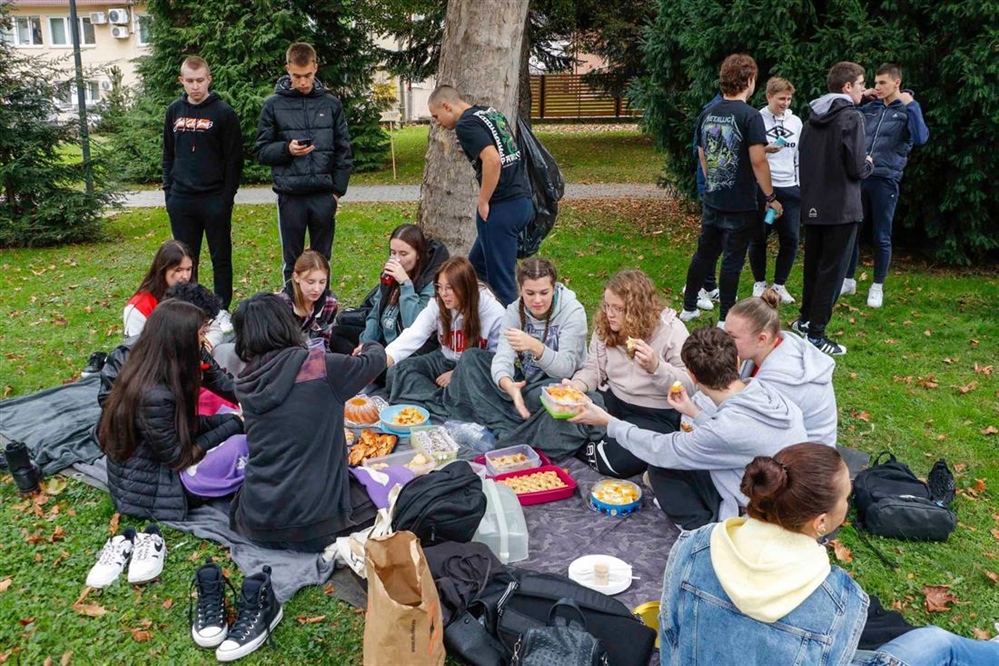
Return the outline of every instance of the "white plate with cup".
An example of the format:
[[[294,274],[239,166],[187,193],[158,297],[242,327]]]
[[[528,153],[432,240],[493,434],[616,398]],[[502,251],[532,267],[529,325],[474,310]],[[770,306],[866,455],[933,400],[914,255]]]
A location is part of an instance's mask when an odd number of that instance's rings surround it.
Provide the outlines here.
[[[569,565],[568,572],[569,578],[586,587],[608,595],[615,595],[628,589],[634,579],[631,565],[615,557],[607,555],[587,555],[576,559]]]

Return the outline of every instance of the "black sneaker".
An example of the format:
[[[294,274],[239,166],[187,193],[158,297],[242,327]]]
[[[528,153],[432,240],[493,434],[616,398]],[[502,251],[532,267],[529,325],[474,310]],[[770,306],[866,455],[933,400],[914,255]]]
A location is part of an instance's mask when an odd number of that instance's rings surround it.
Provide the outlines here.
[[[188,612],[192,638],[200,648],[216,648],[225,640],[228,634],[225,587],[228,586],[234,599],[237,594],[231,583],[223,574],[221,567],[209,557],[203,566],[198,569],[191,584],[191,590],[197,589],[197,609],[194,613],[194,599],[189,599]]]
[[[283,617],[283,611],[274,594],[270,577],[271,567],[264,565],[262,573],[254,574],[244,579],[241,593],[238,599],[238,612],[236,621],[228,632],[228,636],[216,650],[216,658],[223,662],[233,661],[252,653],[270,638],[270,634]]]
[[[100,351],[92,353],[85,368],[81,373],[81,377],[87,377],[95,375],[99,373],[105,364],[108,356],[106,352]]]
[[[845,346],[839,344],[824,336],[821,338],[816,338],[808,337],[808,341],[812,343],[817,348],[824,353],[834,356],[845,355],[847,352]]]
[[[802,322],[800,318],[794,321],[791,325],[791,330],[795,333],[804,338],[808,336],[809,322]]]

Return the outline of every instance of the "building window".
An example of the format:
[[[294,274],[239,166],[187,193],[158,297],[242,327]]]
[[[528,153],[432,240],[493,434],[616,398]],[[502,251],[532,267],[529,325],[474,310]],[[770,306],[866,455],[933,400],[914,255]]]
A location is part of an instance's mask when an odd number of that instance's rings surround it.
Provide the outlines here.
[[[72,46],[72,36],[70,32],[70,17],[49,17],[51,41],[53,46]],[[92,46],[96,44],[95,31],[89,17],[81,17],[79,20],[80,27],[79,27],[81,43],[82,46]]]
[[[12,17],[12,25],[11,29],[4,29],[0,35],[0,40],[16,46],[38,46],[43,45],[43,41],[40,16],[19,16],[17,17]]]
[[[75,81],[71,80],[58,84],[55,102],[60,109],[65,110],[77,107],[77,91]],[[100,84],[96,81],[84,81],[85,104],[89,108],[100,102]]]
[[[136,14],[134,30],[138,38],[138,44],[143,45],[149,44],[150,40],[150,32],[149,32],[151,17],[147,15],[140,14]]]

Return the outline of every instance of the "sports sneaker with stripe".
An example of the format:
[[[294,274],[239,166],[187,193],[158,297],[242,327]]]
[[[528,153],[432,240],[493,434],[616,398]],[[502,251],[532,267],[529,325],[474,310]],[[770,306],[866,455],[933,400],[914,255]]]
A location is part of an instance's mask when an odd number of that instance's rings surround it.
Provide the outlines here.
[[[128,569],[128,583],[134,585],[146,583],[156,579],[162,573],[166,551],[165,541],[157,525],[149,524],[144,532],[135,535],[135,548]]]
[[[86,585],[92,588],[102,589],[112,584],[118,577],[130,560],[133,551],[136,534],[134,528],[129,527],[121,534],[108,539],[100,553],[98,559],[89,572],[86,579]]]
[[[814,338],[809,336],[808,339],[814,346],[824,353],[834,356],[845,355],[847,351],[846,347],[835,342],[824,336],[820,338]]]
[[[283,608],[278,602],[274,594],[270,576],[271,568],[265,565],[261,573],[254,574],[244,579],[241,593],[238,598],[238,610],[237,619],[230,629],[227,637],[216,650],[216,658],[223,662],[233,661],[252,653],[270,638],[270,634],[283,617]]]
[[[223,574],[222,568],[209,557],[195,574],[191,584],[191,590],[197,590],[196,613],[194,607],[195,601],[190,598],[188,610],[192,639],[200,648],[216,648],[227,638],[228,632],[226,605],[226,585],[235,599],[237,593],[229,581]]]
[[[808,322],[802,322],[800,318],[791,323],[790,329],[795,333],[803,338],[808,336],[808,330],[809,326]]]

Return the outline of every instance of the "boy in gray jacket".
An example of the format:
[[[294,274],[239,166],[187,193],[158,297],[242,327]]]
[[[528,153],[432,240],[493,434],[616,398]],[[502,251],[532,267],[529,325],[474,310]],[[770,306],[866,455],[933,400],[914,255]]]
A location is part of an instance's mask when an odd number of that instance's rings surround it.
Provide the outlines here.
[[[694,330],[685,343],[681,355],[687,370],[700,392],[693,402],[682,388],[678,394],[670,390],[669,403],[689,420],[693,430],[665,434],[653,433],[612,417],[596,405],[589,405],[573,422],[607,426],[607,433],[635,455],[649,463],[649,480],[660,507],[679,528],[689,530],[737,515],[748,501],[739,489],[745,466],[757,456],[771,456],[787,446],[807,440],[801,410],[764,382],[757,380],[747,384],[740,380],[736,345],[730,336],[716,326]]]

